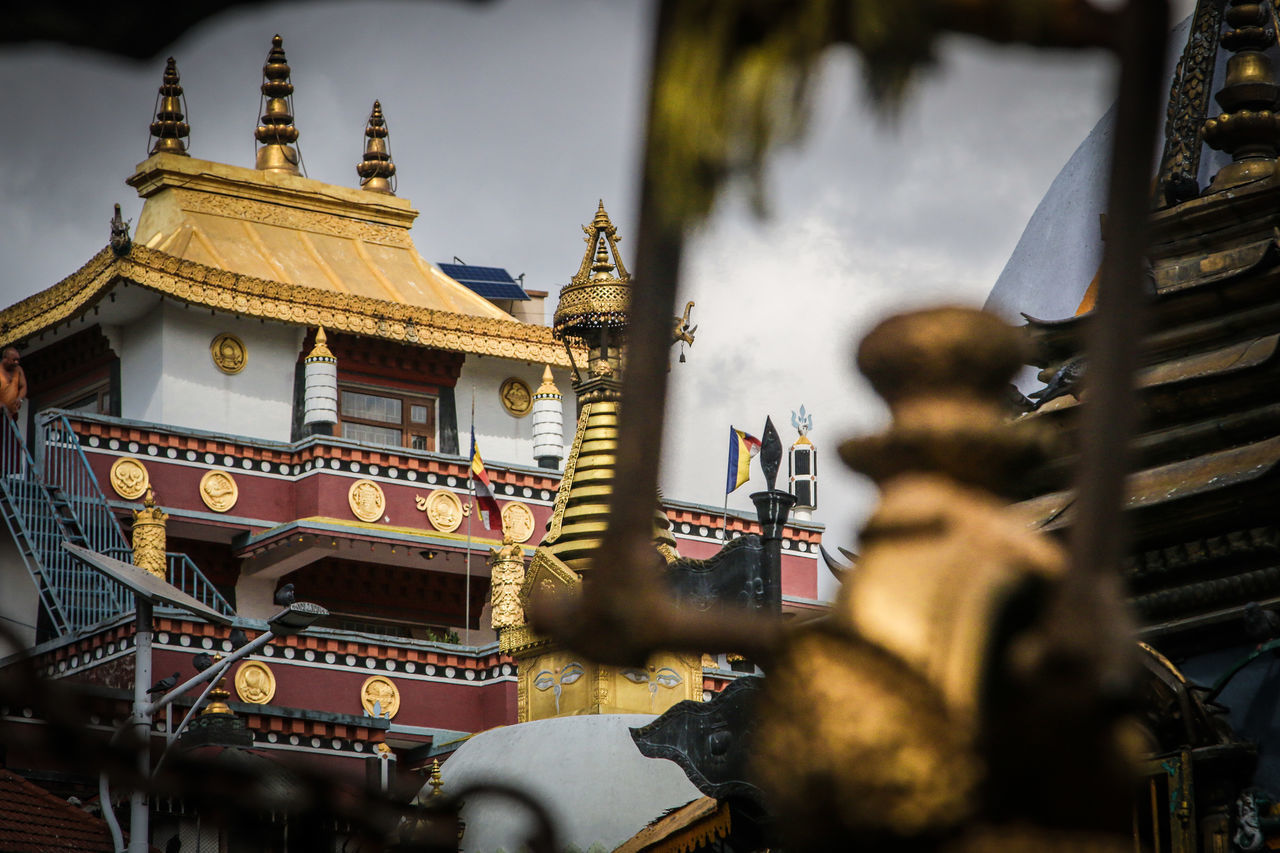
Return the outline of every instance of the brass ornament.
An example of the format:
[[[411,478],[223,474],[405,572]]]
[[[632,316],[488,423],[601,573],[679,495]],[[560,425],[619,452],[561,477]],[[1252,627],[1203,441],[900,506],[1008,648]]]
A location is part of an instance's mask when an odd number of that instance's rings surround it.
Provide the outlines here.
[[[250,704],[269,704],[276,691],[276,678],[267,664],[256,660],[243,662],[235,673],[234,684],[237,693],[241,700]]]
[[[534,531],[535,523],[533,514],[527,505],[517,501],[505,503],[501,511],[502,521],[502,529],[510,536],[511,540],[517,543],[525,543],[531,538]]]
[[[216,367],[225,374],[232,375],[239,373],[244,367],[247,362],[247,352],[242,341],[234,335],[227,333],[223,333],[214,337],[211,343],[210,348],[212,359]]]
[[[523,549],[511,540],[509,532],[502,547],[493,549],[490,554],[491,580],[490,600],[491,604],[491,626],[498,631],[525,625],[524,610],[520,600],[520,591],[524,582],[525,570]]]
[[[358,519],[368,522],[375,522],[383,518],[385,507],[385,496],[380,486],[371,480],[362,479],[354,482],[349,489],[348,495],[349,505],[352,512]]]
[[[367,679],[361,687],[360,696],[361,705],[368,715],[390,719],[394,717],[400,706],[400,692],[393,681],[383,675],[374,675]]]
[[[522,380],[516,377],[511,377],[503,382],[499,390],[499,397],[503,407],[513,417],[522,418],[528,415],[532,410],[532,393],[528,385]]]
[[[147,571],[162,580],[167,579],[166,523],[169,516],[155,504],[153,491],[148,487],[145,494],[143,509],[134,512],[134,518],[131,535],[133,554],[133,564]]]
[[[437,489],[425,497],[419,496],[415,498],[416,507],[425,513],[428,520],[436,530],[447,533],[457,530],[466,514],[463,506],[457,495],[447,489]]]
[[[202,478],[199,487],[200,495],[205,505],[216,512],[227,512],[234,506],[238,499],[238,487],[231,473],[220,469],[209,470]]]
[[[135,500],[142,497],[150,486],[149,479],[149,473],[144,464],[140,461],[131,457],[120,457],[112,464],[109,475],[110,484],[115,492],[121,497],[127,500]]]

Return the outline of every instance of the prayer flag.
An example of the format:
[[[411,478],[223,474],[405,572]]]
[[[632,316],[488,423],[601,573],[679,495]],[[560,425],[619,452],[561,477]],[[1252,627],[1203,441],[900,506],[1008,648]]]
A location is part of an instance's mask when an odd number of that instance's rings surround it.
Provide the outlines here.
[[[761,443],[759,439],[743,431],[735,429],[731,425],[729,437],[729,449],[726,494],[731,493],[749,480],[750,474],[750,461],[760,451]]]
[[[491,482],[477,447],[473,425],[471,435],[471,473],[474,492],[479,512],[485,528],[490,530],[494,529],[492,522],[496,520],[500,526],[500,510],[493,491]]]

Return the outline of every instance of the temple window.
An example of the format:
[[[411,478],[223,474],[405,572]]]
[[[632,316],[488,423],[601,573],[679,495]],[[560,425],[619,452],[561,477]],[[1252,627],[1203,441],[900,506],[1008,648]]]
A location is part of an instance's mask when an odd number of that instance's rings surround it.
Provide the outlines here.
[[[432,451],[436,450],[436,402],[435,398],[403,394],[386,387],[371,388],[344,384],[339,390],[340,436],[365,443],[395,447],[407,447],[415,450]]]

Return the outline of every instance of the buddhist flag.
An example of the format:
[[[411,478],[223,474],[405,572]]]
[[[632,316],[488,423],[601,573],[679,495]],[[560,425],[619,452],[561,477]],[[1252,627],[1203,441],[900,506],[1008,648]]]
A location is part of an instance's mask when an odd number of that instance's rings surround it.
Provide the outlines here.
[[[760,451],[761,443],[759,439],[743,431],[736,429],[730,426],[726,494],[731,493],[749,480],[750,474],[750,461]]]
[[[500,510],[493,491],[491,482],[477,447],[473,425],[471,435],[471,476],[474,492],[482,522],[486,529],[492,530],[495,519],[500,524]]]

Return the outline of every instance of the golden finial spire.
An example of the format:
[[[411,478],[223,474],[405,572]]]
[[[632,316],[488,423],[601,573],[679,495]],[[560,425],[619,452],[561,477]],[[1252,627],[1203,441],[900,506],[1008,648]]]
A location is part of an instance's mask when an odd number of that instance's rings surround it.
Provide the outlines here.
[[[190,126],[184,121],[185,99],[174,57],[168,57],[162,83],[158,92],[155,119],[150,126],[150,134],[157,139],[150,151],[151,154],[170,153],[187,156],[184,139],[189,136]]]
[[[558,399],[562,396],[554,381],[554,377],[549,365],[545,365],[540,385],[534,393],[534,399],[545,397]]]
[[[430,772],[429,784],[432,789],[432,793],[428,797],[433,799],[443,796],[442,791],[444,783],[443,784],[440,766],[438,759],[433,759]]]
[[[208,702],[201,712],[201,716],[218,714],[227,715],[234,714],[226,703],[231,694],[225,687],[225,674],[215,687],[209,691]],[[213,653],[213,666],[217,666],[223,656],[219,653]]]
[[[166,523],[169,516],[156,504],[153,490],[148,486],[144,494],[143,509],[134,511],[134,518],[132,530],[133,564],[163,580],[167,578]]]
[[[357,167],[362,189],[394,195],[394,189],[390,179],[394,177],[396,169],[389,152],[388,131],[379,101],[375,100],[365,131],[366,140],[363,160]]]
[[[327,338],[323,326],[317,327],[317,329],[314,345],[312,350],[305,360],[324,359],[334,360],[335,356],[327,346]]]
[[[264,80],[260,90],[267,103],[261,118],[261,124],[256,128],[255,137],[261,146],[257,152],[256,169],[299,175],[299,153],[292,145],[299,139],[299,132],[293,123],[291,100],[293,89],[290,79],[290,70],[282,44],[282,39],[278,34],[273,37],[272,46],[263,69]]]
[[[1224,112],[1205,121],[1202,130],[1204,140],[1210,147],[1230,153],[1234,161],[1220,169],[1204,193],[1211,194],[1272,176],[1280,147],[1280,132],[1272,113],[1280,89],[1268,51],[1276,46],[1276,33],[1272,26],[1274,12],[1269,4],[1232,0],[1224,14],[1226,25],[1220,42],[1233,52],[1228,60],[1224,85],[1215,97]]]

